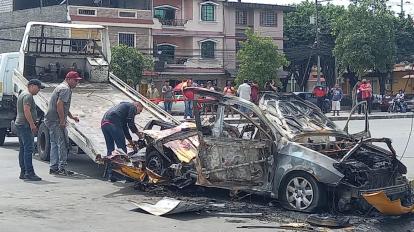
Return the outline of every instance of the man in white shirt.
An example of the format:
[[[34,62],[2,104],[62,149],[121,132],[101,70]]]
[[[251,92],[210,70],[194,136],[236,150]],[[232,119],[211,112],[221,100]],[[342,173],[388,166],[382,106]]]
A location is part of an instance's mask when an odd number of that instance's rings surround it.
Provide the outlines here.
[[[239,97],[244,99],[250,101],[251,93],[251,87],[248,83],[248,80],[245,80],[243,81],[244,83],[240,85],[237,91],[237,93]]]
[[[248,83],[248,80],[243,80],[244,83],[239,86],[237,90],[237,95],[241,98],[245,100],[250,101],[251,99],[251,87]],[[244,113],[247,113],[248,111],[249,110],[244,107],[240,106],[240,111]]]

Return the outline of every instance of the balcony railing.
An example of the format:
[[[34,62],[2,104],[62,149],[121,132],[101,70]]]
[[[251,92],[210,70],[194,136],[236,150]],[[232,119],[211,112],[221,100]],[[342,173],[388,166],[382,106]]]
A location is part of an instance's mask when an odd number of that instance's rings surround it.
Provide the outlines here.
[[[187,21],[188,20],[182,19],[159,19],[160,23],[164,26],[179,27],[183,27],[184,25]]]

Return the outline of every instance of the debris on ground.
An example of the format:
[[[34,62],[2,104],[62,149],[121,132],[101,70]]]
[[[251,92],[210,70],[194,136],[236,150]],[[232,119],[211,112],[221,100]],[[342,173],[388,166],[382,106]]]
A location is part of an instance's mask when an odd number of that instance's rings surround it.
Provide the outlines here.
[[[402,206],[401,201],[400,199],[394,200],[391,201],[383,191],[379,192],[378,192],[367,194],[363,194],[363,196],[367,202],[377,209],[380,212],[385,215],[400,215],[414,212],[414,205],[407,207]]]
[[[325,214],[310,214],[306,220],[306,222],[310,224],[315,226],[319,226],[337,228],[341,228],[350,226],[350,218],[348,217],[343,217]]]
[[[314,228],[305,223],[287,223],[289,224],[273,225],[253,225],[239,226],[236,228],[255,229],[259,229],[263,228],[276,229],[295,230],[300,231],[314,231]]]
[[[189,202],[187,202],[165,197],[159,201],[155,204],[152,204],[144,202],[139,203],[134,201],[131,201],[134,205],[148,213],[158,216],[176,214],[188,212],[192,212],[199,211],[203,209],[203,205],[196,204]]]
[[[214,212],[208,211],[209,214],[217,216],[230,217],[247,218],[263,216],[263,213],[242,213],[220,212]]]

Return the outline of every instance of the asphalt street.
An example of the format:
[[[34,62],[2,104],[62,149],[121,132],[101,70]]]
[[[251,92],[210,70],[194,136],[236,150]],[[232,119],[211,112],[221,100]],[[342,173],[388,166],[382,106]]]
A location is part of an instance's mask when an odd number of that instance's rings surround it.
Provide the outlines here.
[[[48,175],[48,163],[34,159],[34,166],[37,173],[44,180],[39,182],[26,182],[18,179],[19,171],[17,158],[18,154],[18,144],[16,138],[7,138],[5,146],[0,148],[0,232],[7,232],[38,232],[89,231],[165,231],[172,232],[195,231],[199,232],[232,231],[271,231],[267,229],[242,229],[237,227],[247,225],[277,225],[288,222],[302,222],[307,215],[284,211],[278,205],[257,211],[264,212],[271,210],[278,212],[280,216],[268,218],[264,221],[254,218],[231,218],[201,215],[193,213],[163,217],[159,217],[136,211],[128,200],[152,202],[159,200],[160,196],[154,196],[133,189],[131,184],[122,182],[112,183],[101,179],[103,168],[90,161],[85,155],[72,155],[69,161],[71,169],[78,173],[72,177],[61,177]],[[371,125],[373,137],[391,137],[399,155],[403,152],[410,129],[411,119],[389,119],[387,120],[372,120]],[[357,231],[404,231],[414,228],[414,222],[411,217],[402,220],[393,218],[382,221],[378,219],[366,218],[358,219]],[[408,166],[410,178],[414,178],[414,146],[411,140],[403,161]],[[359,127],[363,126],[363,121],[352,121],[352,126]],[[344,122],[336,123],[342,127]],[[212,200],[216,196],[211,196]]]

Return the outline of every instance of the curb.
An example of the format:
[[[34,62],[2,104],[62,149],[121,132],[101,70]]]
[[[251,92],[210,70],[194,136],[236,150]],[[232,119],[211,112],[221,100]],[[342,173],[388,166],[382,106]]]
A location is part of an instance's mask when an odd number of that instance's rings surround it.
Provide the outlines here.
[[[375,115],[369,115],[368,118],[369,120],[382,119],[390,119],[409,118],[413,118],[414,116],[414,114],[412,113],[405,113],[403,114],[393,114]],[[350,116],[333,116],[327,115],[328,118],[333,121],[341,121],[348,120],[348,117]],[[363,115],[353,115],[350,120],[365,120],[365,116]]]

